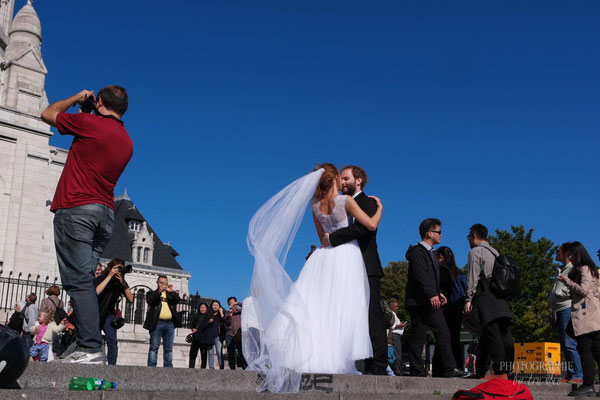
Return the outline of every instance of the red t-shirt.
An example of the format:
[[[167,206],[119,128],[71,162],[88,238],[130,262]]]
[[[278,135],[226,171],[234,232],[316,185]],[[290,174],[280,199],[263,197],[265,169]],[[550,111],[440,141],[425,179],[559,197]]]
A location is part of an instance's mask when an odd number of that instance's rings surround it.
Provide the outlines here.
[[[50,211],[95,203],[104,204],[114,209],[114,187],[130,159],[133,152],[133,144],[122,123],[114,119],[100,117],[92,114],[82,113],[77,114],[59,113],[56,119],[56,127],[61,135],[73,135],[74,137],[67,159],[66,163],[58,183]]]

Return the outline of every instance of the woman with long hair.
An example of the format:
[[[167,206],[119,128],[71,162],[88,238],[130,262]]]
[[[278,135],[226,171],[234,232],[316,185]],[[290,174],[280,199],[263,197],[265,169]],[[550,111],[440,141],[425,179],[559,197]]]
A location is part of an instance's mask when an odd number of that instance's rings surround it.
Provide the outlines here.
[[[291,246],[307,205],[312,201],[313,220],[320,240],[325,234],[349,226],[348,213],[368,230],[375,231],[381,218],[382,207],[379,199],[374,198],[378,206],[376,213],[371,217],[364,213],[351,196],[340,195],[341,183],[339,171],[331,163],[318,164],[313,172],[293,182],[265,203],[251,219],[247,241],[255,262],[251,286],[251,296],[243,301],[242,325],[244,356],[249,365],[248,369],[261,371],[264,378],[257,391],[294,392],[299,390],[301,374],[305,372],[356,374],[355,361],[372,357],[368,318],[369,286],[362,254],[356,240],[334,247],[322,247],[313,252],[306,262],[296,281],[292,282],[284,268],[287,252]]]
[[[457,368],[462,369],[464,365],[464,360],[462,348],[460,341],[460,335],[463,317],[462,312],[465,301],[466,277],[457,267],[452,249],[446,246],[441,246],[436,251],[438,262],[440,269],[440,290],[446,296],[447,300],[443,310],[446,322],[451,335],[451,344],[452,352],[456,361]],[[436,359],[434,355],[434,365]]]
[[[594,382],[595,368],[595,360],[600,366],[600,294],[598,286],[599,273],[597,268],[583,245],[578,241],[561,244],[561,248],[565,251],[568,260],[574,265],[568,276],[560,275],[555,278],[566,284],[570,291],[572,300],[571,315],[572,333],[569,326],[566,331],[573,334],[577,341],[577,349],[580,355],[583,372],[583,383],[575,390],[569,393],[569,396],[595,396]]]
[[[113,321],[117,313],[117,308],[123,295],[129,303],[133,303],[133,295],[121,271],[125,264],[124,260],[117,258],[113,258],[102,271],[95,277],[93,282],[95,287],[98,298],[99,316],[100,316],[99,323],[100,328],[104,333],[103,340],[107,347],[107,360],[109,365],[116,365],[118,356],[117,328],[113,325]]]
[[[215,315],[211,312],[207,303],[201,303],[198,309],[198,313],[192,325],[196,328],[192,329],[194,339],[191,345],[190,351],[189,368],[195,368],[195,364],[198,352],[200,348],[201,356],[201,369],[205,369],[207,365],[208,352],[214,345],[214,334],[218,335],[218,323],[215,322]]]
[[[210,307],[210,311],[213,315],[215,320],[214,324],[216,325],[217,329],[217,335],[214,339],[214,346],[210,350],[208,356],[209,361],[208,362],[210,369],[214,369],[214,356],[216,352],[219,368],[220,369],[224,369],[224,363],[222,349],[223,343],[221,339],[222,321],[224,314],[223,309],[219,300],[212,300]]]

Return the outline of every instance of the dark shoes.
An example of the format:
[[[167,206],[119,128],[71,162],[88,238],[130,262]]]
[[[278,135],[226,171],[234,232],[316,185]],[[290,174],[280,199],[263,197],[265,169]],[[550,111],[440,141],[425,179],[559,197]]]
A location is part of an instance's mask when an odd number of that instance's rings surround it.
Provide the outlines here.
[[[454,369],[450,371],[445,373],[444,376],[447,378],[463,378],[465,375],[465,373],[456,368],[454,368]]]
[[[383,375],[387,376],[387,373],[385,369],[379,368],[373,366],[367,374],[370,375],[379,375],[383,376]]]
[[[568,393],[568,396],[575,397],[596,397],[596,393],[593,385],[582,385],[578,388]]]

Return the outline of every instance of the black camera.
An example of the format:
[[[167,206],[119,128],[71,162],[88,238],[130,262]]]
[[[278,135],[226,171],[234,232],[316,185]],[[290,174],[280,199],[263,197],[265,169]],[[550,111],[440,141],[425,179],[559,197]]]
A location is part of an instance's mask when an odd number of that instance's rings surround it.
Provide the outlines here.
[[[123,266],[122,265],[118,267],[118,272],[122,274],[123,275],[132,272],[132,268],[133,269],[131,265],[127,265]]]
[[[93,95],[89,95],[84,101],[80,103],[80,110],[84,113],[90,113],[94,110],[96,109],[95,100]]]

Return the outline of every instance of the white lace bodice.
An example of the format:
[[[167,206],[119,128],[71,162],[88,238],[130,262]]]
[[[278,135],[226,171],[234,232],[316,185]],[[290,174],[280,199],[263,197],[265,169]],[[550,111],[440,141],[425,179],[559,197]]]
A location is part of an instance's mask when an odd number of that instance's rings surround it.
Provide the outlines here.
[[[345,195],[340,195],[334,198],[335,205],[333,211],[328,215],[322,213],[319,208],[319,202],[314,202],[312,206],[313,212],[323,227],[324,232],[329,233],[348,226],[348,216],[345,208],[347,196]]]

